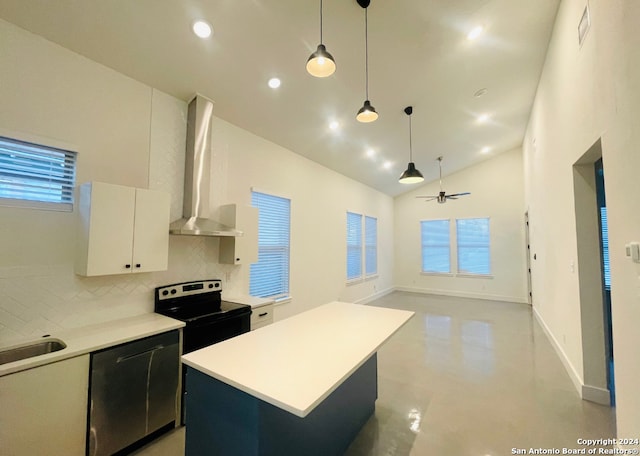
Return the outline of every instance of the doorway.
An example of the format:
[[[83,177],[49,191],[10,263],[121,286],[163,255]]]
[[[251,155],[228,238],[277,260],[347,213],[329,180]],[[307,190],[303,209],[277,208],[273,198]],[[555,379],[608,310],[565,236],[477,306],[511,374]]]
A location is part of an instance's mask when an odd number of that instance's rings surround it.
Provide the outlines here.
[[[582,391],[583,399],[607,405],[614,405],[612,342],[610,310],[610,284],[608,278],[608,240],[606,234],[606,207],[604,193],[604,169],[602,165],[602,151],[600,139],[573,165],[573,180],[577,257],[577,268],[580,304],[580,326],[582,337],[583,382]],[[574,271],[573,260],[569,266]]]
[[[610,400],[611,406],[615,406],[614,358],[613,351],[612,325],[611,302],[611,288],[609,254],[607,212],[605,190],[604,172],[602,158],[601,158],[594,163],[596,184],[596,193],[599,215],[600,215],[599,222],[600,245],[603,293],[604,326],[607,376],[607,384],[610,394]]]

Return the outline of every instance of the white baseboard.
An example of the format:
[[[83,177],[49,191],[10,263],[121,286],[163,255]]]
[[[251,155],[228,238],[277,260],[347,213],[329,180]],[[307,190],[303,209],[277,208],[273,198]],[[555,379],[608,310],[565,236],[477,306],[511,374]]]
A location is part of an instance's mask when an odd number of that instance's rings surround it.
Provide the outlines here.
[[[575,387],[580,397],[583,398],[583,380],[569,360],[566,354],[542,318],[535,307],[533,309],[533,313],[536,319],[542,328],[545,334],[559,357]]]
[[[393,287],[386,289],[373,294],[369,296],[355,301],[356,304],[366,304],[370,302],[392,293],[392,292],[396,290]]]
[[[609,406],[610,404],[610,391],[607,389],[593,386],[589,385],[582,385],[582,399],[599,404]]]
[[[411,287],[396,287],[395,290],[400,291],[428,294],[478,299],[496,301],[511,302],[528,304],[526,297],[520,297],[496,295],[458,291]]]

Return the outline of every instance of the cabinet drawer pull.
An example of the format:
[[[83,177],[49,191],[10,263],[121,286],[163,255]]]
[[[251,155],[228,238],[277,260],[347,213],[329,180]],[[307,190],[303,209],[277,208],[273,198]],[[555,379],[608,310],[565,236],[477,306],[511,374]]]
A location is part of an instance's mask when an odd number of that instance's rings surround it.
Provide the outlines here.
[[[136,263],[136,268],[140,268],[141,266],[142,265],[138,263],[137,265]]]
[[[130,264],[126,264],[125,267],[126,268],[128,269],[132,267],[131,266]]]
[[[268,315],[268,312],[265,312],[260,314],[257,316],[262,317]]]

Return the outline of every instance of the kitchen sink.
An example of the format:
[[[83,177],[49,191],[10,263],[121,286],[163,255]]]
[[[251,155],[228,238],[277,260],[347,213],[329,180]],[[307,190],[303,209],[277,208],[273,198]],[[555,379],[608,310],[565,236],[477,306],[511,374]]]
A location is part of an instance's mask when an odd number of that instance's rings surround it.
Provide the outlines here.
[[[46,339],[20,345],[0,350],[0,365],[38,356],[58,351],[66,348],[66,344],[61,339]]]

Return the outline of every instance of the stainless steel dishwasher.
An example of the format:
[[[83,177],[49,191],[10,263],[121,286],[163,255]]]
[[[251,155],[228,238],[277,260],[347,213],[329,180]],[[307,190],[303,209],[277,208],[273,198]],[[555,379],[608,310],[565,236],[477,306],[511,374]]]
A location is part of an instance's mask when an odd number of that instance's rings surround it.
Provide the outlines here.
[[[157,431],[173,427],[177,416],[178,405],[179,351],[179,331],[176,330],[109,348],[92,354],[91,361],[90,396],[90,404],[88,430],[88,454],[92,456],[113,455],[150,436]]]

